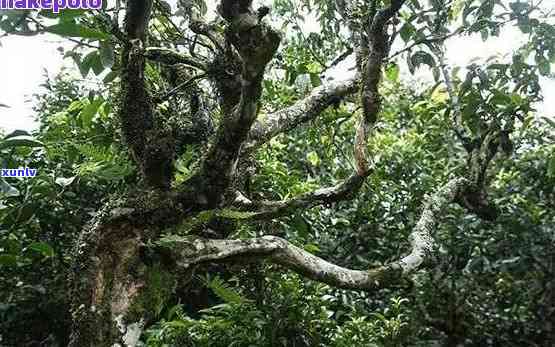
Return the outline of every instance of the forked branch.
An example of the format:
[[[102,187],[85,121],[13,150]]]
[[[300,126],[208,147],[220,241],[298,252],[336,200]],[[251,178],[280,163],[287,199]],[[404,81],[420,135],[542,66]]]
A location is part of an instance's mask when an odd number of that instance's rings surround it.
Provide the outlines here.
[[[411,232],[411,250],[408,255],[397,261],[369,270],[354,270],[337,266],[298,247],[281,238],[273,236],[266,236],[242,240],[228,240],[182,237],[170,237],[159,241],[160,251],[168,254],[180,268],[188,268],[197,264],[209,262],[223,262],[237,259],[251,261],[267,261],[278,264],[314,280],[326,283],[341,288],[363,290],[374,290],[399,281],[419,268],[426,262],[434,260],[434,256],[436,248],[433,237],[442,211],[459,196],[469,182],[462,178],[457,178],[450,181],[429,198],[418,222]]]
[[[225,193],[230,186],[234,177],[241,147],[247,138],[250,129],[257,116],[262,89],[262,82],[265,68],[274,55],[280,42],[282,36],[262,21],[257,12],[252,9],[251,1],[239,0],[223,0],[218,7],[219,14],[229,23],[226,29],[226,39],[238,53],[242,63],[240,99],[236,107],[224,113],[213,143],[203,160],[199,172],[192,178],[192,182],[197,182],[203,187],[199,194],[201,200],[206,202],[209,207],[216,207],[223,201]]]

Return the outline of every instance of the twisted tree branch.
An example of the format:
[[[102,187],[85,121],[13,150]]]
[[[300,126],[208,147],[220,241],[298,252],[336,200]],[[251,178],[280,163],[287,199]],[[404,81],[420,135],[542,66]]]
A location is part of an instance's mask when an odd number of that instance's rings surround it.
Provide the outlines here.
[[[267,236],[242,240],[223,240],[183,237],[172,237],[161,239],[158,243],[161,252],[166,253],[182,268],[188,268],[194,265],[207,262],[218,262],[239,259],[251,261],[267,261],[281,265],[314,280],[326,283],[339,288],[366,290],[374,290],[399,281],[419,268],[426,262],[433,260],[436,249],[433,234],[437,226],[439,215],[448,205],[454,201],[469,182],[462,178],[457,178],[450,181],[429,198],[418,222],[411,233],[411,250],[409,254],[401,259],[377,268],[366,270],[355,270],[344,268],[328,262],[298,247],[279,237]]]
[[[168,65],[183,64],[200,69],[206,71],[207,67],[206,63],[194,58],[188,56],[170,49],[161,47],[147,47],[144,52],[144,56],[149,59],[155,61]]]
[[[364,181],[364,177],[354,174],[338,185],[332,187],[322,188],[309,192],[288,200],[282,201],[265,201],[253,202],[246,200],[240,196],[236,201],[235,205],[242,211],[249,211],[249,218],[256,219],[268,219],[290,214],[296,211],[308,209],[321,204],[327,204],[351,198],[360,188]]]
[[[172,163],[174,156],[174,145],[170,129],[166,129],[155,116],[152,100],[144,80],[145,59],[143,53],[143,48],[146,42],[146,33],[152,8],[152,0],[130,1],[126,9],[125,24],[125,31],[129,41],[124,44],[122,54],[121,103],[118,112],[124,138],[140,168],[145,183],[150,186],[160,188],[169,188],[172,172]]]
[[[199,199],[211,207],[217,207],[224,199],[224,193],[228,190],[236,172],[237,161],[243,144],[247,138],[250,129],[257,116],[262,89],[262,81],[265,68],[274,55],[279,45],[281,38],[280,34],[261,21],[258,15],[251,7],[251,1],[240,0],[223,0],[218,8],[221,16],[227,20],[226,37],[238,53],[242,63],[240,99],[235,108],[224,113],[213,143],[202,162],[199,172],[191,178],[192,182],[198,182],[201,189],[199,193]]]
[[[354,93],[359,89],[357,76],[353,78],[342,81],[337,81],[326,84],[313,89],[306,97],[296,102],[292,105],[276,112],[260,116],[253,125],[249,133],[249,141],[245,147],[245,151],[253,149],[263,144],[277,135],[291,130],[302,124],[314,119],[323,111],[330,106],[335,104],[346,96]]]

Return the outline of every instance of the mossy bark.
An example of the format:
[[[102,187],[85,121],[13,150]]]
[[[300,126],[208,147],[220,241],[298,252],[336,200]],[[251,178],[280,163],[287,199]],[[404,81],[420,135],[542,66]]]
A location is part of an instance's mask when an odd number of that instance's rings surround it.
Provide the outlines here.
[[[72,332],[69,345],[74,347],[135,346],[145,325],[157,316],[172,293],[175,285],[175,279],[159,261],[152,262],[144,254],[144,243],[151,232],[125,221],[104,221],[101,214],[93,224],[84,230],[75,251],[75,262],[71,280],[73,284],[71,315],[73,319]]]

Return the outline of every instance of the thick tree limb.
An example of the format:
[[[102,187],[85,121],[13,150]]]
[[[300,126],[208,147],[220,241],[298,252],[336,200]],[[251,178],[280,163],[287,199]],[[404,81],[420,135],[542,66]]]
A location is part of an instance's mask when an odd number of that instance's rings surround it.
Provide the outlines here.
[[[377,12],[372,21],[367,31],[369,51],[367,59],[364,65],[360,67],[363,71],[362,89],[361,98],[363,109],[363,116],[360,121],[357,132],[355,142],[355,156],[358,175],[365,175],[369,170],[368,158],[366,153],[367,139],[370,131],[376,122],[381,106],[381,97],[379,91],[379,87],[382,71],[383,64],[389,52],[389,43],[386,24],[399,10],[403,4],[405,0],[392,0],[390,6]]]
[[[468,186],[464,193],[460,195],[458,202],[469,210],[475,213],[485,220],[496,220],[498,213],[497,207],[489,202],[488,203],[486,188],[486,180],[487,168],[498,151],[500,137],[505,134],[494,123],[490,125],[484,136],[480,137],[472,138],[470,133],[464,126],[462,120],[462,106],[452,81],[449,69],[446,63],[443,48],[443,44],[444,38],[438,38],[437,44],[428,41],[428,45],[439,61],[441,70],[449,97],[449,101],[453,110],[453,128],[455,133],[468,153],[468,159],[467,163],[469,172],[469,178],[472,184]],[[429,26],[433,24],[429,19],[428,22]]]
[[[139,1],[130,1],[127,6],[125,20],[125,30],[129,41],[124,45],[122,53],[121,103],[118,112],[124,138],[141,170],[142,175],[146,184],[153,187],[168,188],[171,180],[173,158],[175,154],[173,140],[170,129],[166,129],[155,116],[153,105],[150,94],[145,85],[144,77],[145,59],[143,53],[152,4],[151,0],[141,0]]]
[[[398,281],[416,270],[424,263],[434,258],[435,248],[435,243],[432,235],[436,228],[440,214],[448,205],[454,201],[470,182],[463,178],[457,178],[450,181],[429,198],[418,222],[411,233],[411,253],[399,260],[380,267],[368,270],[354,270],[341,267],[328,262],[278,237],[268,236],[243,240],[223,240],[183,237],[173,237],[160,240],[161,251],[169,254],[179,267],[186,268],[200,263],[226,261],[237,259],[245,259],[251,261],[267,261],[282,265],[307,277],[340,288],[364,290],[374,290]]]
[[[266,114],[258,118],[252,127],[249,133],[249,141],[244,150],[253,149],[261,145],[277,135],[291,130],[301,124],[314,119],[323,111],[328,107],[338,102],[346,96],[355,93],[358,89],[358,76],[353,78],[342,81],[335,81],[318,87],[312,90],[309,95],[290,106],[271,114]]]
[[[234,177],[241,147],[247,138],[248,133],[257,115],[259,107],[258,103],[262,92],[262,84],[264,69],[275,53],[279,45],[281,38],[277,32],[261,21],[257,13],[251,8],[251,1],[223,0],[218,9],[223,18],[227,20],[229,24],[226,30],[226,37],[237,51],[242,61],[241,84],[241,94],[239,102],[233,111],[224,113],[214,141],[202,162],[200,171],[191,179],[200,183],[202,188],[199,199],[211,207],[215,207],[221,203],[224,197],[224,193],[229,187]]]
[[[370,172],[367,155],[367,140],[369,132],[377,120],[381,104],[381,98],[378,90],[381,77],[383,63],[389,52],[386,22],[397,13],[405,0],[394,0],[389,7],[376,13],[367,31],[368,35],[367,42],[370,49],[367,60],[363,67],[359,65],[359,69],[363,69],[362,92],[363,116],[360,121],[356,134],[354,153],[356,161],[356,174],[345,182],[356,181],[358,186],[355,190],[361,185],[363,180]],[[323,86],[314,90],[307,98],[284,110],[269,116],[255,124],[251,130],[250,135],[253,140],[252,147],[264,142],[279,133],[293,128],[302,122],[313,118],[341,95],[355,91],[357,87],[355,80],[349,80],[341,84]],[[271,209],[259,212],[261,216],[272,216],[285,213],[295,207],[312,206],[320,200],[320,192],[331,193],[338,187],[322,189],[301,197],[284,202],[278,202],[266,204]],[[343,13],[347,12],[346,8],[342,8]],[[351,188],[355,186],[344,183]],[[347,7],[352,5],[346,3]],[[362,36],[357,39],[362,40]]]

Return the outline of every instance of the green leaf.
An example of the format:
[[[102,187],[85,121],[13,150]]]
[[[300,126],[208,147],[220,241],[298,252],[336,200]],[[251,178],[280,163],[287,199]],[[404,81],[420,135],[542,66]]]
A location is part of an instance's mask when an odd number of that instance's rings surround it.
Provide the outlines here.
[[[95,75],[99,75],[104,69],[104,67],[101,61],[100,55],[97,51],[93,51],[86,55],[83,59],[79,65],[79,69],[83,77],[86,77],[91,68],[95,74]]]
[[[111,71],[104,77],[103,82],[105,83],[109,83],[115,80],[118,76],[119,75],[118,72],[114,71]]]
[[[307,160],[314,166],[318,166],[320,162],[320,159],[318,155],[315,151],[312,151],[307,154]]]
[[[474,134],[476,134],[478,130],[479,123],[479,117],[476,113],[480,105],[479,99],[476,97],[470,100],[464,107],[462,111],[462,117],[469,127]]]
[[[25,135],[21,135],[2,139],[0,142],[0,149],[16,147],[20,146],[27,147],[41,147],[45,145],[41,142],[36,140],[33,137]]]
[[[17,258],[15,255],[7,254],[4,254],[0,255],[0,266],[13,266],[17,265]]]
[[[547,170],[547,176],[551,178],[555,178],[555,151],[551,153],[551,157],[549,160]]]
[[[519,2],[519,1],[517,2],[513,2],[509,4],[509,6],[513,12],[517,13],[518,14],[525,12],[529,7],[529,4],[528,4],[524,2]]]
[[[552,127],[555,129],[555,121],[547,117],[542,117],[542,119]]]
[[[414,33],[415,31],[415,27],[410,23],[405,23],[400,30],[400,35],[403,40],[405,43],[409,41]]]
[[[398,65],[393,63],[394,64],[389,64],[386,69],[385,72],[387,79],[393,82],[397,82],[399,78],[400,69]]]
[[[321,80],[319,76],[319,74],[315,73],[310,73],[310,77],[311,83],[313,87],[317,87],[321,85],[322,84]]]
[[[36,242],[29,245],[28,249],[30,249],[40,253],[41,254],[45,257],[50,257],[54,256],[54,251],[52,247],[46,243],[42,242]]]
[[[95,75],[97,75],[97,76],[104,71],[104,66],[102,62],[100,54],[97,52],[93,52],[92,56],[91,57],[90,66],[92,69]]]
[[[545,76],[549,76],[551,72],[551,66],[550,62],[546,59],[541,59],[538,63],[538,69],[541,75]]]
[[[495,93],[491,99],[490,98],[490,103],[494,104],[495,105],[504,105],[511,104],[512,100],[510,96],[504,93],[500,92],[495,92]]]
[[[225,302],[231,304],[240,304],[249,301],[238,292],[232,288],[219,277],[216,277],[211,280],[206,280],[206,286],[212,290],[216,296]]]
[[[92,59],[90,56],[92,53],[90,53],[90,54],[80,61],[76,60],[75,61],[78,66],[80,72],[83,77],[85,77],[87,76],[89,72],[91,67]]]
[[[69,37],[77,37],[94,39],[105,40],[111,37],[106,33],[92,29],[82,25],[71,22],[64,22],[62,23],[56,24],[45,28],[45,31],[62,36]]]
[[[83,108],[83,109],[80,113],[80,118],[84,128],[88,128],[92,125],[92,120],[97,113],[104,100],[100,98],[98,98],[93,101]]]

